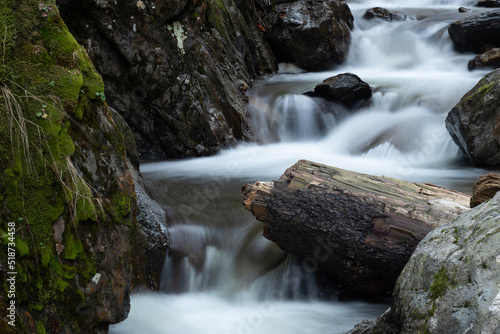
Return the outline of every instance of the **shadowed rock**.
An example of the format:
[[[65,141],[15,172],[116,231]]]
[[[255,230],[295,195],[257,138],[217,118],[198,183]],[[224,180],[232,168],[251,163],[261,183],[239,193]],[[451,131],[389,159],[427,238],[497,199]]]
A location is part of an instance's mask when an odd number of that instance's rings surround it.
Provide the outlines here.
[[[269,29],[266,36],[279,62],[293,62],[303,69],[315,71],[326,69],[342,62],[346,59],[347,54],[351,40],[351,30],[353,26],[353,18],[350,10],[345,2],[336,0],[318,1],[306,1],[302,0],[294,2],[275,5],[274,9],[266,18],[266,24]]]
[[[483,52],[492,47],[500,47],[500,10],[493,10],[487,12],[475,15],[467,18],[463,20],[452,23],[449,28],[448,31],[452,40],[459,51],[466,51]]]
[[[364,19],[368,19],[379,18],[388,21],[403,21],[409,18],[405,15],[400,13],[395,13],[388,10],[384,8],[378,7],[373,7],[375,8],[368,9],[363,16]]]
[[[313,92],[307,93],[307,95],[315,97],[322,97],[333,101],[342,103],[350,107],[363,104],[368,103],[372,95],[372,91],[369,85],[360,79],[357,75],[350,73],[346,73],[325,79],[324,81],[316,86]]]

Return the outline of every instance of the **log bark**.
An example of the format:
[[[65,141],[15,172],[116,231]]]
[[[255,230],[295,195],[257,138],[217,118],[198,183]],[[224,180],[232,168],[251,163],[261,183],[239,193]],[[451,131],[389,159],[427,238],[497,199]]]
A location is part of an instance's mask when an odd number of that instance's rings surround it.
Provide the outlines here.
[[[242,189],[245,208],[253,213],[257,219],[263,222],[264,236],[277,244],[285,251],[303,258],[303,265],[310,269],[321,269],[338,283],[339,293],[346,296],[381,297],[391,292],[396,279],[419,242],[432,229],[451,220],[467,210],[470,199],[469,195],[428,184],[411,183],[387,177],[377,177],[344,170],[308,161],[301,160],[287,170],[279,180],[272,182],[258,182],[254,184],[245,184]]]

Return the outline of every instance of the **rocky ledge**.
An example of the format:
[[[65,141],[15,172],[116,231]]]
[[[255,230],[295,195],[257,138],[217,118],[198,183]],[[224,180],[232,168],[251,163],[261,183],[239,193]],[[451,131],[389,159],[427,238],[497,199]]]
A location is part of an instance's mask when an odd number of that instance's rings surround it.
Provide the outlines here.
[[[426,184],[417,184],[386,177],[377,177],[344,170],[308,161],[301,160],[287,170],[279,180],[272,182],[260,182],[244,185],[242,189],[245,208],[253,213],[264,225],[264,236],[273,241],[286,252],[299,256],[310,265],[321,270],[338,283],[338,289],[341,294],[347,296],[382,297],[391,292],[396,280],[418,243],[434,228],[451,220],[467,210],[470,197],[465,194]]]

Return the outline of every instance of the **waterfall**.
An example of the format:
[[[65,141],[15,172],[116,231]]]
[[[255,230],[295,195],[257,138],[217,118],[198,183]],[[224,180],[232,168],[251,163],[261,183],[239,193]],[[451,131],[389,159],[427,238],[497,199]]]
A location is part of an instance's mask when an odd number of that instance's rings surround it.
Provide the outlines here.
[[[196,334],[225,333],[303,333],[345,333],[359,320],[378,317],[387,305],[337,301],[333,298],[326,298],[316,280],[316,273],[299,260],[285,254],[271,242],[263,238],[261,224],[241,206],[239,189],[244,182],[277,179],[287,168],[300,159],[308,159],[342,168],[370,174],[390,176],[411,181],[428,182],[460,190],[470,191],[472,184],[483,171],[467,164],[445,128],[445,119],[449,110],[485,75],[487,71],[467,71],[467,62],[473,55],[455,53],[447,32],[448,23],[463,18],[456,8],[467,4],[459,0],[415,0],[410,3],[396,0],[385,0],[381,3],[370,0],[347,1],[355,17],[351,48],[345,64],[326,72],[306,73],[290,65],[282,64],[280,73],[257,82],[248,94],[251,127],[259,143],[242,144],[211,157],[152,163],[141,166],[142,173],[155,196],[170,212],[170,250],[162,273],[161,292],[132,295],[132,311],[127,321],[111,327],[111,333],[183,333]],[[338,104],[305,95],[326,78],[345,72],[354,73],[373,88],[372,105],[360,110],[351,110]],[[395,22],[362,19],[364,12],[375,5],[401,12],[408,16],[408,20]]]

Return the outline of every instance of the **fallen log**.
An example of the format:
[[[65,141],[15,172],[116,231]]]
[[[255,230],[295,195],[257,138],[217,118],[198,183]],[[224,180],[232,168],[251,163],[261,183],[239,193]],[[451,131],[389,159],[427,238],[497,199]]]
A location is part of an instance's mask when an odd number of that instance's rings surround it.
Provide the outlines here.
[[[305,259],[302,264],[311,270],[318,268],[337,282],[339,294],[355,297],[380,297],[390,293],[398,276],[419,242],[432,229],[455,218],[468,209],[470,195],[429,184],[412,183],[387,177],[377,177],[340,169],[308,161],[301,160],[287,170],[279,180],[272,182],[258,182],[254,184],[246,184],[242,187],[244,207],[253,213],[257,219],[263,222],[264,236],[275,243],[285,251]]]

